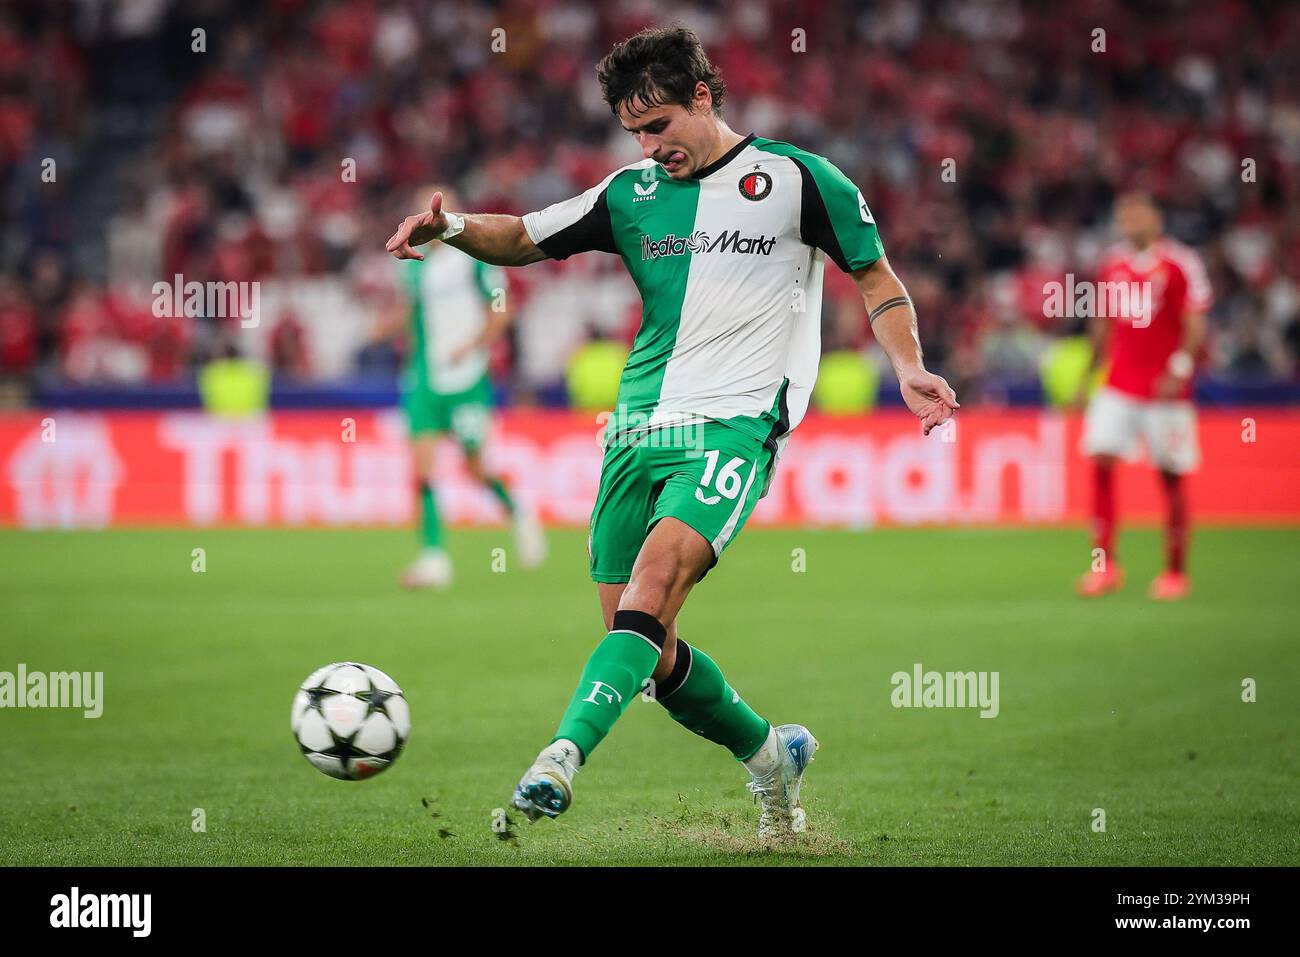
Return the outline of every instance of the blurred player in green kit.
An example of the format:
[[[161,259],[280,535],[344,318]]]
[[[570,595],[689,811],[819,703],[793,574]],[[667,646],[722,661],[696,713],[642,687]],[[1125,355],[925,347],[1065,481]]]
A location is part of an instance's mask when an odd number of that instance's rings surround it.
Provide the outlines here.
[[[489,347],[509,326],[511,315],[505,308],[506,281],[503,271],[441,242],[433,242],[421,257],[400,263],[401,313],[411,341],[402,381],[402,404],[409,424],[414,488],[418,501],[421,541],[420,553],[400,578],[407,588],[447,588],[453,580],[452,562],[443,545],[444,531],[432,478],[437,437],[450,434],[460,444],[467,469],[499,502],[513,523],[519,562],[526,568],[542,563],[546,548],[543,533],[533,514],[484,463],[484,447],[491,428],[492,396],[488,373]],[[425,198],[438,188],[448,195],[446,187],[423,187],[418,195]]]

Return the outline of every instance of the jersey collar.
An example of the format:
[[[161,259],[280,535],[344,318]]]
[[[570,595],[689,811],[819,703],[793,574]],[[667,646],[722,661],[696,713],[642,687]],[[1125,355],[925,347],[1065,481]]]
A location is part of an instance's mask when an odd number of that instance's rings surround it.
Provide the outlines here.
[[[691,178],[697,180],[703,179],[731,163],[738,155],[756,139],[756,135],[752,133],[739,142],[718,159],[694,173]]]
[[[1153,241],[1147,248],[1139,251],[1131,241],[1125,241],[1123,247],[1125,256],[1131,268],[1140,273],[1150,272],[1159,263],[1164,251],[1164,238],[1160,237]]]

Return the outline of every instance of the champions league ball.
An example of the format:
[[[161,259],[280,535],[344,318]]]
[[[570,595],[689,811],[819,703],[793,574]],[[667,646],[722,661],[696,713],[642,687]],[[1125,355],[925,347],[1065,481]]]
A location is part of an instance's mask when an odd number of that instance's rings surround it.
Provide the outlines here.
[[[315,671],[303,682],[294,699],[291,715],[291,727],[302,753],[311,764],[324,774],[343,780],[361,780],[376,775],[390,766],[400,754],[410,731],[409,707],[399,686],[385,673],[370,666],[353,662],[329,664]]]

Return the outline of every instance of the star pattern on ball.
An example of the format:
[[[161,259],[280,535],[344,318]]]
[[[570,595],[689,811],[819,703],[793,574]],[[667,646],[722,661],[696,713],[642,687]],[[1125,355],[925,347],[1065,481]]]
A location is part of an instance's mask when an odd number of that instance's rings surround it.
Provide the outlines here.
[[[404,747],[406,735],[400,728],[407,720],[403,693],[387,675],[357,662],[340,662],[318,670],[300,689],[305,701],[296,719],[299,727],[305,717],[314,711],[319,717],[317,728],[328,734],[328,747],[314,747],[304,744],[300,736],[297,741],[300,749],[319,770],[333,777],[349,780],[361,780],[378,774],[396,760]],[[330,702],[341,697],[364,703],[365,710],[355,728],[346,734],[339,733],[330,717]],[[376,741],[373,731],[367,735],[367,727],[373,728],[375,720],[385,722],[391,730],[392,747],[381,753],[372,750]],[[403,698],[403,707],[396,715],[390,708],[391,701]],[[337,762],[337,771],[332,765],[324,766],[315,758],[330,758]],[[376,687],[380,680],[392,690]],[[358,743],[369,740],[369,746]],[[345,669],[351,673],[339,675]]]

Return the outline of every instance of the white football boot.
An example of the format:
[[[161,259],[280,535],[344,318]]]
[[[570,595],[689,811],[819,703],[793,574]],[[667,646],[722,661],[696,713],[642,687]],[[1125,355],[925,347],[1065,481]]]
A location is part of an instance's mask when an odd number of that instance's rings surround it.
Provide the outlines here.
[[[520,502],[517,506],[513,523],[516,546],[521,566],[525,568],[536,568],[544,562],[547,554],[547,544],[543,530],[535,515],[527,505]]]
[[[406,569],[400,580],[404,587],[412,589],[444,589],[449,587],[453,580],[453,570],[449,555],[441,549],[423,549],[413,564]]]
[[[806,816],[799,797],[802,778],[819,747],[818,742],[804,726],[791,724],[774,727],[778,746],[778,759],[769,772],[753,775],[753,779],[746,787],[763,802],[758,832],[760,838],[774,838],[803,832],[806,828]]]
[[[570,806],[572,798],[572,779],[579,769],[579,750],[570,742],[561,740],[548,745],[539,755],[517,786],[512,797],[512,805],[533,822],[543,816],[556,818]]]

